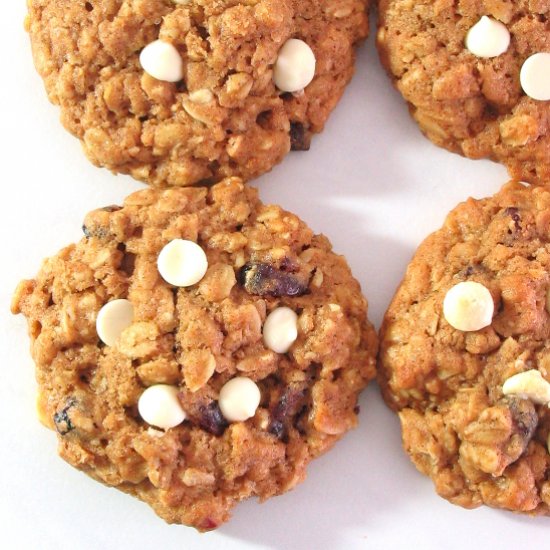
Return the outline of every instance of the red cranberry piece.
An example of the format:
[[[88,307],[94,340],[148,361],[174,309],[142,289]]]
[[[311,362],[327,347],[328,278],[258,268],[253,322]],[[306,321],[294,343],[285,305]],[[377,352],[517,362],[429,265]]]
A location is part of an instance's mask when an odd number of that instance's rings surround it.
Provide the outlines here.
[[[292,384],[287,387],[280,398],[275,404],[271,411],[271,421],[267,430],[279,439],[284,440],[288,437],[288,427],[294,417],[304,409],[304,402],[306,394],[306,389],[300,384]]]
[[[221,436],[224,432],[228,425],[228,424],[221,411],[217,402],[213,400],[211,403],[205,406],[201,406],[199,409],[200,415],[198,422],[201,428],[214,435]]]
[[[303,124],[298,122],[291,122],[290,129],[290,134],[291,150],[300,151],[306,151],[310,149],[311,135],[305,128]]]
[[[283,296],[300,296],[308,292],[308,285],[297,276],[266,263],[260,262],[249,262],[242,267],[238,274],[238,281],[240,285],[244,287],[247,292],[254,295],[265,296],[267,295],[276,297]]]

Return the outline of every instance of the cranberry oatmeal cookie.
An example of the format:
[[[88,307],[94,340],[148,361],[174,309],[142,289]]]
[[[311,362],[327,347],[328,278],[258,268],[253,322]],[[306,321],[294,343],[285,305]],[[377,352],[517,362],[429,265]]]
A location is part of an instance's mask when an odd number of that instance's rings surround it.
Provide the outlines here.
[[[307,462],[324,452],[357,423],[357,395],[375,375],[376,335],[367,318],[367,304],[343,257],[334,254],[326,237],[314,234],[300,219],[276,206],[262,205],[255,190],[232,177],[210,188],[145,189],[129,196],[122,207],[112,206],[89,212],[83,224],[84,238],[45,261],[36,278],[19,283],[11,310],[27,317],[39,387],[38,409],[42,423],[58,432],[60,456],[97,480],[145,500],[165,521],[189,524],[200,530],[212,530],[227,520],[235,503],[254,495],[263,500],[291,489],[305,478]]]
[[[513,178],[536,183],[550,182],[550,82],[545,76],[550,70],[550,4],[543,0],[460,0],[456,2],[444,0],[379,0],[380,19],[377,42],[382,61],[398,89],[408,103],[413,117],[427,137],[439,146],[475,159],[487,157],[505,164]]]
[[[62,124],[79,139],[92,163],[126,174],[155,186],[184,186],[234,175],[248,179],[272,169],[291,149],[308,150],[312,134],[320,132],[354,72],[354,46],[368,35],[367,0],[125,0],[28,0],[29,13],[26,24],[30,35],[36,68],[43,78],[50,101],[60,106]]]
[[[381,332],[379,379],[387,405],[399,413],[404,447],[419,471],[431,477],[439,494],[454,503],[470,509],[482,504],[530,514],[550,515],[550,351],[550,192],[541,187],[530,188],[511,182],[492,198],[466,201],[450,213],[443,227],[427,238],[417,251],[385,316]]]

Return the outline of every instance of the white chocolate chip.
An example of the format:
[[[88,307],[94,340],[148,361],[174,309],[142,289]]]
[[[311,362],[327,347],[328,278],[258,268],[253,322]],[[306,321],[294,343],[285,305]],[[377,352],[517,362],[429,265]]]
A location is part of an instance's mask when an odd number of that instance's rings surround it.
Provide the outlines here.
[[[157,262],[158,269],[163,279],[174,286],[185,287],[195,284],[203,278],[208,268],[208,263],[206,255],[203,249],[193,241],[178,239],[174,239],[161,250]]]
[[[549,288],[546,293],[546,304],[545,302],[547,312],[550,313],[550,288]]]
[[[171,44],[161,40],[157,40],[147,45],[142,51],[139,58],[142,68],[151,76],[159,80],[169,82],[177,82],[183,79],[183,62],[180,54],[176,48]]]
[[[109,346],[114,346],[124,330],[132,324],[133,320],[134,312],[132,303],[126,299],[116,299],[105,304],[98,313],[96,320],[96,330],[98,335],[102,342]]]
[[[297,338],[298,334],[298,316],[293,310],[287,307],[278,307],[271,312],[267,317],[264,323],[263,332],[263,339],[266,346],[277,353],[286,353],[290,348]]]
[[[315,72],[316,59],[312,50],[308,44],[301,40],[297,39],[288,39],[280,50],[273,71],[273,77],[275,85],[283,92],[296,92],[305,88],[313,79]]]
[[[444,299],[443,306],[443,314],[448,323],[456,329],[463,331],[477,331],[491,324],[494,310],[494,303],[490,292],[485,286],[479,283],[471,281],[465,281],[457,284],[448,291]]]
[[[533,99],[543,101],[550,100],[550,53],[536,53],[528,58],[524,63],[520,72],[520,79],[521,85],[525,93]]]
[[[186,419],[186,414],[177,398],[178,388],[169,385],[161,384],[151,386],[144,391],[140,397],[138,403],[138,410],[141,417],[149,424],[158,428],[167,429],[174,427],[182,423]]]
[[[544,379],[539,371],[535,369],[531,369],[512,376],[505,381],[502,388],[504,395],[514,395],[524,399],[529,399],[535,403],[540,404],[546,404],[550,403],[550,384]]]
[[[491,18],[483,15],[481,18],[469,31],[466,38],[466,48],[473,54],[481,58],[489,58],[496,57],[506,52],[510,43],[510,33],[504,24]]]
[[[254,416],[259,405],[261,397],[260,390],[254,381],[246,377],[237,377],[230,380],[222,387],[219,397],[219,406],[223,415],[228,421],[233,422],[244,421]]]

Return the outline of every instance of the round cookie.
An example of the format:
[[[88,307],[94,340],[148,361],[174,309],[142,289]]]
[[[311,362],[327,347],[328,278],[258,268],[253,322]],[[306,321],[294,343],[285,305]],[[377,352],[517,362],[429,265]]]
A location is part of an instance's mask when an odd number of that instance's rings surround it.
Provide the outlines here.
[[[122,207],[112,206],[90,212],[83,223],[84,239],[46,260],[35,279],[21,282],[13,298],[12,311],[27,316],[39,388],[38,409],[42,423],[58,432],[60,455],[68,462],[98,480],[145,500],[165,521],[189,524],[200,530],[214,529],[227,520],[235,503],[252,495],[265,499],[291,489],[304,479],[308,462],[330,448],[357,420],[357,395],[375,375],[376,334],[367,318],[367,304],[343,257],[334,254],[326,237],[314,234],[300,219],[276,206],[261,204],[256,191],[231,177],[210,188],[145,189],[129,196]],[[176,277],[177,287],[164,281]],[[206,256],[206,272],[201,261]]]
[[[525,187],[519,183],[509,183],[494,197],[481,200],[470,199],[456,207],[448,216],[443,227],[425,240],[415,254],[385,316],[380,336],[379,381],[387,404],[400,415],[404,448],[420,472],[431,477],[439,494],[454,503],[469,508],[483,504],[524,513],[550,515],[550,459],[548,438],[550,433],[550,258],[550,193],[543,187]]]
[[[354,72],[354,46],[368,35],[367,0],[265,0],[237,1],[185,0],[29,0],[26,26],[30,35],[35,65],[43,79],[50,101],[60,106],[62,124],[80,140],[91,162],[157,186],[183,186],[233,176],[249,179],[271,169],[291,150],[308,150],[312,134],[320,132]]]
[[[546,100],[550,98],[550,83],[546,76],[550,71],[550,59],[536,55],[548,51],[550,8],[547,3],[524,0],[447,2],[439,0],[379,0],[379,26],[377,42],[382,61],[397,88],[408,103],[412,115],[425,135],[437,145],[475,159],[487,157],[505,164],[513,178],[534,183],[543,183],[550,180],[550,107]]]

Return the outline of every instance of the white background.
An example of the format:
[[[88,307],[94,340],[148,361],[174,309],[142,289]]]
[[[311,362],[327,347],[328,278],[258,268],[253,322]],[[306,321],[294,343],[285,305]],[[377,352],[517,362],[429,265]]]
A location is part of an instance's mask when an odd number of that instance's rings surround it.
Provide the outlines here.
[[[398,421],[382,402],[375,383],[361,396],[360,427],[345,437],[331,452],[311,464],[307,480],[294,491],[261,504],[251,501],[237,506],[232,521],[213,533],[200,535],[190,528],[165,525],[144,503],[94,482],[56,456],[56,435],[40,426],[35,416],[35,384],[24,318],[9,315],[9,301],[19,279],[33,277],[42,259],[81,236],[80,225],[87,210],[118,202],[141,185],[126,177],[117,177],[88,163],[75,140],[58,124],[58,110],[48,104],[40,79],[33,70],[28,40],[23,30],[24,0],[4,1],[0,35],[2,67],[0,91],[1,107],[0,147],[2,164],[0,233],[2,241],[0,277],[0,405],[3,435],[0,444],[0,546],[5,549],[230,549],[423,549],[549,547],[550,518],[535,519],[483,508],[467,512],[436,496],[429,479],[418,474],[401,449]],[[292,153],[283,164],[255,182],[264,202],[277,202],[331,238],[335,250],[347,258],[370,303],[370,316],[377,327],[413,252],[424,237],[443,223],[445,213],[470,195],[480,197],[494,193],[507,178],[504,168],[485,161],[470,161],[436,148],[421,136],[377,61],[372,38],[359,54],[357,74],[322,135],[315,138],[308,153]]]

